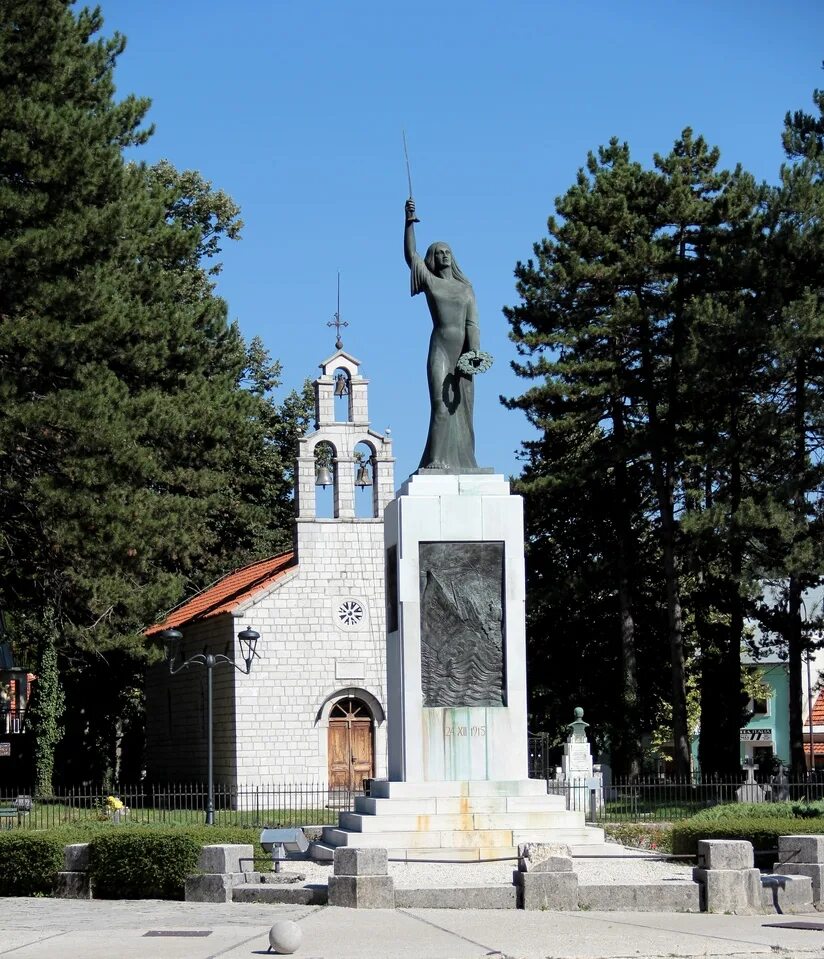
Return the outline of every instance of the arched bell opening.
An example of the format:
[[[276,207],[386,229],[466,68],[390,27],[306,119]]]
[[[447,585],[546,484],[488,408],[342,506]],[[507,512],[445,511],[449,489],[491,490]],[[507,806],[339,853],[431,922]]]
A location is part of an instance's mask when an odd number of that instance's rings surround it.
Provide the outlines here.
[[[336,493],[338,480],[336,460],[337,456],[335,448],[332,444],[326,441],[321,441],[314,447],[315,473],[315,518],[333,518],[335,514]]]
[[[352,398],[351,377],[349,371],[343,368],[337,368],[333,375],[335,384],[333,393],[334,401],[334,422],[351,422],[353,418],[352,413]]]
[[[355,446],[353,453],[355,477],[355,518],[372,518],[377,516],[376,502],[376,460],[374,447],[366,441],[361,441]]]

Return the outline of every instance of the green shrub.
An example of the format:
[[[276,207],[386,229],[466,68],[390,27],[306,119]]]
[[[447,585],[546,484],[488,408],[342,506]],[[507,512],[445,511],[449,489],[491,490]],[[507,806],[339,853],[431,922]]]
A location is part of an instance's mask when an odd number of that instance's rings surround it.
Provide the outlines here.
[[[605,835],[615,841],[627,846],[663,852],[672,852],[672,828],[669,824],[655,823],[605,823],[604,827]]]
[[[765,802],[761,803],[732,803],[720,804],[701,811],[688,821],[696,821],[709,822],[733,820],[739,821],[757,819],[786,819],[798,815],[796,809],[819,809],[824,811],[824,806],[820,803],[813,803],[802,806],[797,803],[785,802]]]
[[[824,819],[801,819],[791,816],[780,818],[770,816],[728,817],[714,821],[702,820],[699,815],[689,820],[675,824],[672,830],[673,854],[697,854],[697,842],[702,839],[719,839],[746,840],[752,843],[754,850],[777,850],[779,835],[824,834]],[[758,865],[768,865],[770,856],[759,858]],[[771,860],[776,858],[774,853]]]
[[[95,898],[134,898],[183,899],[185,877],[196,872],[202,841],[190,835],[188,830],[130,829],[119,828],[110,832],[94,835],[90,840],[90,870]]]
[[[7,834],[0,834],[0,896],[27,896],[50,893],[54,888],[57,872],[63,867],[63,841],[48,835],[33,834],[23,831],[17,831]]]

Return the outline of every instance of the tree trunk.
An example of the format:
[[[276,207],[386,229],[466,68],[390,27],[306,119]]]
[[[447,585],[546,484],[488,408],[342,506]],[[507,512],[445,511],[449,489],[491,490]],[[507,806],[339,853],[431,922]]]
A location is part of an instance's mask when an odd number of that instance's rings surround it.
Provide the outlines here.
[[[794,573],[789,580],[788,611],[785,636],[788,653],[789,685],[789,717],[790,763],[793,777],[801,778],[807,773],[804,749],[802,709],[803,692],[802,687],[802,657],[801,582]]]
[[[660,535],[665,583],[671,668],[672,698],[673,756],[676,776],[688,776],[691,770],[686,697],[686,684],[682,613],[680,599],[680,584],[676,556],[676,524],[674,514],[674,490],[673,469],[670,463],[673,453],[665,453],[674,441],[672,437],[666,443],[663,434],[663,425],[659,416],[652,356],[651,334],[648,321],[644,320],[641,325],[641,352],[643,380],[650,434],[649,450],[651,455],[660,524]]]
[[[740,728],[743,717],[742,712],[741,646],[744,628],[744,614],[742,590],[744,537],[739,526],[742,494],[741,450],[740,441],[740,422],[738,411],[733,407],[730,420],[730,462],[729,557],[728,610],[729,622],[726,641],[724,645],[722,670],[726,691],[723,700],[722,724],[718,731],[719,743],[720,773],[725,776],[739,773],[740,767]]]
[[[802,583],[796,571],[792,571],[789,578],[787,619],[785,637],[788,654],[789,684],[789,717],[790,761],[793,777],[803,777],[806,773],[806,764],[804,752],[802,707],[802,657],[803,647],[801,614],[802,596]],[[806,360],[802,355],[796,363],[794,381],[794,403],[793,418],[794,440],[794,481],[796,492],[794,497],[795,523],[800,524],[804,522],[805,500],[803,490],[803,480],[807,459],[805,420],[806,416]],[[811,757],[811,769],[815,758]]]
[[[611,752],[613,772],[619,775],[637,776],[641,770],[641,742],[639,724],[638,688],[633,601],[630,574],[632,567],[632,533],[629,520],[630,513],[627,471],[625,426],[620,405],[613,397],[612,410],[613,431],[616,449],[614,479],[618,508],[614,517],[617,533],[617,566],[621,661],[620,707],[621,715],[614,725],[615,732]]]

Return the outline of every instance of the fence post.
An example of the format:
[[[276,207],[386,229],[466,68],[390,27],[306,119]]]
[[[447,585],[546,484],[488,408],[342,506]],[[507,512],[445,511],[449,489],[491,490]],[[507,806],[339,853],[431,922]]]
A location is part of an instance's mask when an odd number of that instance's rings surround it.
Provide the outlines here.
[[[591,787],[589,798],[589,811],[590,815],[589,818],[590,822],[596,822],[596,816],[597,805],[596,798],[596,790]]]

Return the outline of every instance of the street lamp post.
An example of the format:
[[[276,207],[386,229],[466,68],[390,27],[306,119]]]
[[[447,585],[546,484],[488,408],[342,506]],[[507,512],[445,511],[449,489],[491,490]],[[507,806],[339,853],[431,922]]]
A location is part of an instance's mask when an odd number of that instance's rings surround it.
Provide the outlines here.
[[[193,664],[205,665],[207,672],[207,792],[206,825],[214,825],[213,723],[213,668],[220,663],[228,663],[242,673],[249,675],[256,652],[256,645],[260,634],[248,627],[238,634],[238,641],[245,664],[245,668],[237,664],[234,659],[223,654],[201,653],[183,659],[180,665],[176,667],[175,662],[179,652],[183,634],[173,627],[162,631],[159,635],[166,647],[170,674],[175,675]]]

